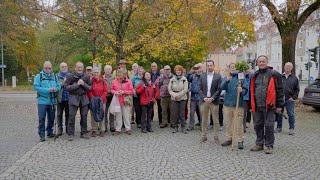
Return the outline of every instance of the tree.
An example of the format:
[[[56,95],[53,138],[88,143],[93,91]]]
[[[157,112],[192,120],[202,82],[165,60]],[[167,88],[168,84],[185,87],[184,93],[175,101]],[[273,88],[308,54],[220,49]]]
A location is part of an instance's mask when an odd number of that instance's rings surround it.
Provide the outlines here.
[[[284,64],[288,62],[292,62],[295,68],[295,53],[296,41],[298,33],[301,27],[310,15],[315,11],[320,8],[320,0],[311,1],[311,4],[303,9],[301,7],[303,3],[307,3],[302,0],[286,0],[286,8],[278,10],[275,4],[269,0],[258,0],[267,7],[273,19],[276,24],[280,34],[282,41],[282,66],[284,69]]]

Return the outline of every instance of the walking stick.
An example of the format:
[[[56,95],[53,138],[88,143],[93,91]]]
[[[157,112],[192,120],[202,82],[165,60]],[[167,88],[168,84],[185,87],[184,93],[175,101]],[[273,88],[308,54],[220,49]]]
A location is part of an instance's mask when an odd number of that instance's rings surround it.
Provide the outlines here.
[[[237,94],[236,109],[233,115],[233,123],[232,140],[231,149],[233,152],[234,148],[234,144],[236,143],[236,139],[238,139],[238,128],[239,124],[238,120],[239,122],[238,115],[239,107],[240,93],[239,88],[241,88],[241,80],[245,78],[244,77],[243,73],[239,73],[238,76],[239,81],[238,79],[237,92]]]

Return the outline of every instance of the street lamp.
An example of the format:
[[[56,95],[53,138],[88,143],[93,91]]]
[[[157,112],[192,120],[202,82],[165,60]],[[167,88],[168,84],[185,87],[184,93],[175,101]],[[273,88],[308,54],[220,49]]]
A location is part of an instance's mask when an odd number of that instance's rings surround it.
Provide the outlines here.
[[[5,80],[4,75],[4,67],[5,69],[4,63],[4,59],[3,44],[3,39],[2,32],[0,32],[1,44],[1,55],[2,69],[2,86],[4,89],[5,85],[4,78]]]

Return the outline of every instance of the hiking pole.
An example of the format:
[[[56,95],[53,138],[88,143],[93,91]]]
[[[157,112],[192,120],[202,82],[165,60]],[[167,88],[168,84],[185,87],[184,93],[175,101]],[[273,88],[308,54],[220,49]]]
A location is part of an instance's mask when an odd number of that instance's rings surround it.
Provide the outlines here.
[[[237,92],[236,109],[234,113],[233,111],[233,123],[232,140],[231,148],[232,152],[234,149],[234,145],[236,141],[236,140],[238,137],[238,125],[239,127],[238,119],[239,121],[238,117],[239,107],[240,93],[242,93],[238,90],[240,89],[242,84],[241,81],[243,78],[244,80],[244,74],[242,73],[238,73],[238,79]]]

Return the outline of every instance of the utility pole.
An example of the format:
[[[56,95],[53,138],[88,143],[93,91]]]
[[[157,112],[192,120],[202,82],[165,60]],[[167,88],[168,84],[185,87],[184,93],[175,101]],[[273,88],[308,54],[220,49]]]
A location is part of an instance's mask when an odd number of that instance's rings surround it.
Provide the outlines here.
[[[308,66],[307,64],[308,68],[308,85],[310,85],[310,75],[311,77],[310,73],[310,69],[311,59],[311,54],[309,50],[308,53]]]
[[[0,32],[1,42],[1,52],[2,66],[2,85],[3,89],[5,86],[5,82],[4,79],[5,81],[4,74],[4,59],[3,44],[3,39],[2,32]]]

